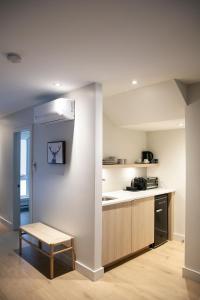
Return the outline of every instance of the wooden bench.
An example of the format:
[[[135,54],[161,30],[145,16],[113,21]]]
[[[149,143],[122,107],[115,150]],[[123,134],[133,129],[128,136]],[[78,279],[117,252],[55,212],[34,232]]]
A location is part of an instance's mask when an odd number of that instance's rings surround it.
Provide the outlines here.
[[[42,223],[35,223],[26,225],[20,227],[19,232],[19,251],[20,257],[22,254],[22,240],[23,240],[29,244],[37,250],[47,256],[50,260],[50,278],[53,279],[54,277],[54,256],[57,254],[66,252],[71,250],[72,252],[72,257],[73,271],[75,268],[75,259],[74,242],[74,238],[57,230]],[[25,238],[26,237],[23,236],[27,234],[35,238],[38,240],[38,246],[31,241]],[[45,251],[42,247],[42,243],[44,243],[50,247],[50,252]],[[62,249],[57,250],[54,248],[58,246],[62,246]]]

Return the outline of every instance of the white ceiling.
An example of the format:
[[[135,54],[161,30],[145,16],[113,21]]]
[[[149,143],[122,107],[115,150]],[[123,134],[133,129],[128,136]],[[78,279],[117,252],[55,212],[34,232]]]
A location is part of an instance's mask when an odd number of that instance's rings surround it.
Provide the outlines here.
[[[153,131],[168,130],[181,129],[185,128],[185,119],[178,119],[174,120],[171,120],[155,122],[149,122],[137,124],[136,125],[124,126],[125,128],[135,130],[144,131],[146,132]]]
[[[200,81],[200,0],[122,0],[103,0],[99,1],[93,0],[46,0],[42,1],[28,0],[13,1],[1,0],[0,5],[0,71],[0,115],[6,114],[54,97],[67,91],[94,81],[103,82],[105,96],[108,96],[126,91],[134,87],[131,84],[132,79],[138,79],[139,87],[166,80],[176,78],[187,81]],[[22,64],[12,64],[6,61],[4,54],[10,51],[19,52],[23,57]],[[59,80],[63,85],[61,89],[56,88],[53,83]]]
[[[107,117],[116,125],[122,127],[132,129],[142,128],[150,126],[150,128],[156,124],[159,125],[158,123],[167,121],[166,125],[166,129],[168,129],[168,122],[172,122],[175,120],[184,119],[185,115],[185,108],[186,104],[182,94],[175,80],[171,80],[141,88],[140,88],[116,95],[104,99],[104,112]],[[159,126],[163,127],[162,124]]]

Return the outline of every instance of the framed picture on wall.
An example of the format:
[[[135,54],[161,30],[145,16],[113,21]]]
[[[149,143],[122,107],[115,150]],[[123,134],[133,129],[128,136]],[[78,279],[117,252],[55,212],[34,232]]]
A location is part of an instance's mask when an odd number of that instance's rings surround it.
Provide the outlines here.
[[[65,141],[52,141],[47,143],[47,160],[48,164],[65,164]]]

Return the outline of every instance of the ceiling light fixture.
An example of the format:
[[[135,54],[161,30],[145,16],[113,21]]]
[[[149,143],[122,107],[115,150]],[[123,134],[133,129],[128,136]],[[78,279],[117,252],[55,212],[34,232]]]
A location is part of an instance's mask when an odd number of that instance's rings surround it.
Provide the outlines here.
[[[18,53],[10,52],[8,53],[6,53],[6,57],[9,62],[14,63],[20,63],[22,59],[22,58]]]
[[[132,84],[135,85],[137,85],[138,81],[137,83],[137,80],[132,80]]]
[[[61,86],[60,82],[56,82],[53,84],[57,87],[61,87]]]
[[[182,122],[181,122],[177,125],[180,127],[184,127],[184,123]]]

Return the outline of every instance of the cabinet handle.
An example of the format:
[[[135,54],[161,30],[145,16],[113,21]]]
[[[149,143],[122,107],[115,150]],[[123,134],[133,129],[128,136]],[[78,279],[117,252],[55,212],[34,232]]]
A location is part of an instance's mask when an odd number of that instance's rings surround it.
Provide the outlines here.
[[[157,208],[156,213],[162,212],[164,210],[162,209],[158,209]]]

